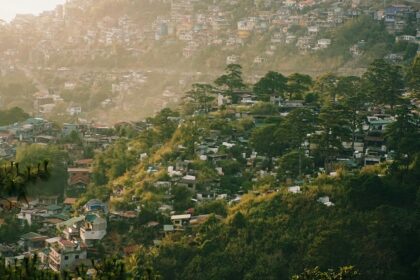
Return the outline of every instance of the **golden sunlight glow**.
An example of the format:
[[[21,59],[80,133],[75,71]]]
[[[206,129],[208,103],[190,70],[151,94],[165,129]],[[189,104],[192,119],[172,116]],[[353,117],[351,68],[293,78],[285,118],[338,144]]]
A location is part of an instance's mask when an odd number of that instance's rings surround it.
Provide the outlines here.
[[[46,10],[50,10],[54,9],[56,5],[65,3],[65,0],[0,0],[0,19],[8,21],[12,20],[16,14],[38,14]]]

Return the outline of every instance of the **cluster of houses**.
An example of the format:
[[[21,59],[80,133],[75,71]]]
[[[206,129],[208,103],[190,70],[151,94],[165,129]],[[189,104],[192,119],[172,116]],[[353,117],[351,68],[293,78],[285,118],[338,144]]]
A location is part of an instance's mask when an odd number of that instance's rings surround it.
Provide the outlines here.
[[[418,27],[420,19],[420,11],[416,11],[412,6],[401,4],[394,4],[396,5],[391,5],[383,9],[376,11],[373,17],[378,20],[383,20],[385,24],[388,31],[393,34],[401,34],[408,25],[411,24],[414,26]],[[414,21],[410,23],[410,17]]]
[[[19,142],[32,143],[43,143],[52,139],[53,138],[50,134],[53,130],[51,123],[41,118],[30,118],[22,122],[0,127],[0,160],[7,160],[11,159],[15,156],[16,152],[16,147]]]
[[[95,59],[109,54],[105,48],[120,45],[128,52],[135,56],[145,52],[141,47],[144,42],[170,42],[177,40],[184,43],[182,53],[187,59],[204,46],[217,46],[233,52],[246,44],[250,38],[270,33],[270,42],[265,51],[254,58],[254,64],[261,64],[274,54],[279,45],[295,46],[302,53],[316,51],[330,47],[335,42],[323,34],[348,20],[363,14],[372,15],[375,19],[384,21],[389,32],[394,33],[397,41],[419,43],[419,33],[415,36],[401,33],[414,17],[418,28],[420,21],[420,13],[407,5],[394,5],[379,11],[372,11],[366,8],[358,0],[346,1],[337,1],[325,9],[320,6],[321,0],[285,0],[280,4],[273,0],[264,1],[264,8],[258,7],[252,15],[233,20],[233,8],[239,4],[237,0],[224,1],[226,6],[212,4],[197,12],[195,6],[198,1],[190,0],[171,0],[169,15],[157,17],[153,23],[140,25],[126,15],[118,18],[104,17],[91,26],[84,26],[76,20],[78,13],[87,9],[93,0],[71,1],[37,17],[19,16],[7,27],[22,35],[29,33],[26,41],[34,46],[30,56],[33,61],[46,62],[57,56]],[[93,159],[84,159],[83,148],[104,149],[118,139],[109,127],[88,123],[67,123],[59,130],[43,118],[31,118],[23,122],[0,127],[0,159],[13,159],[18,143],[56,144],[74,135],[79,136],[82,144],[70,143],[62,144],[72,158],[72,164],[67,169],[66,197],[63,203],[58,203],[58,197],[40,197],[29,199],[29,203],[21,208],[16,217],[24,224],[37,225],[39,230],[22,235],[18,244],[0,244],[0,256],[5,257],[7,265],[16,263],[27,255],[39,255],[43,267],[59,272],[84,263],[95,251],[93,247],[107,235],[108,219],[135,219],[140,211],[109,212],[107,204],[95,199],[88,201],[77,215],[73,215],[77,194],[84,191],[91,181]],[[149,165],[146,173],[155,173],[163,169],[169,177],[152,183],[155,189],[164,193],[167,201],[158,208],[161,213],[168,213],[170,223],[163,225],[163,233],[177,231],[201,223],[207,219],[208,215],[194,215],[194,211],[190,209],[181,214],[176,214],[171,203],[173,186],[182,186],[193,190],[193,202],[222,199],[233,205],[241,200],[243,192],[229,193],[221,189],[220,179],[226,171],[221,163],[228,158],[229,150],[237,148],[242,151],[242,159],[246,164],[246,168],[231,176],[241,177],[245,172],[253,174],[253,181],[268,175],[276,175],[276,168],[269,172],[264,167],[267,157],[250,149],[248,132],[235,131],[227,136],[220,129],[214,128],[194,144],[194,158],[209,164],[217,176],[203,180],[192,159],[179,158],[165,165]],[[347,154],[334,159],[335,163],[344,164],[349,167],[359,167],[392,160],[393,154],[386,147],[384,136],[385,128],[396,120],[394,116],[388,115],[378,108],[370,108],[361,130],[355,136],[352,142],[342,142]],[[110,91],[115,96],[129,94],[143,85],[148,79],[147,74],[141,71],[123,72],[94,72],[78,74],[69,68],[47,69],[64,79],[61,91],[72,91],[87,84],[111,83]],[[226,106],[233,111],[226,120],[251,119],[257,127],[268,118],[282,118],[298,108],[311,108],[302,100],[284,100],[273,96],[269,102],[278,107],[280,113],[268,116],[253,113],[253,106],[258,102],[251,92],[238,93],[241,110],[235,110],[230,97],[218,94],[215,109]],[[64,101],[54,90],[36,95],[34,105],[38,114],[47,114]],[[311,140],[313,135],[308,135],[302,146],[305,156],[311,157],[317,147]],[[82,114],[83,110],[80,104],[70,102],[66,107],[66,114],[74,116]],[[348,50],[356,57],[362,54],[366,45],[366,41],[359,41]],[[128,125],[138,131],[151,128],[152,123],[144,122],[120,124]],[[318,202],[328,207],[335,206],[328,196],[318,197]],[[111,200],[124,196],[124,187],[113,189]],[[228,64],[240,63],[240,55],[232,54],[225,59]],[[301,193],[301,188],[290,181],[288,192],[295,194]],[[99,104],[104,108],[115,105],[116,99],[108,98]],[[179,144],[175,152],[182,154],[187,148]],[[177,98],[168,88],[164,93],[166,97]],[[86,32],[67,32],[63,41],[62,34],[65,29],[70,31],[81,30]],[[17,53],[7,50],[4,56],[13,57]],[[183,119],[177,118],[178,125],[183,126]],[[147,154],[141,154],[139,160],[147,159]],[[148,223],[153,227],[160,223]]]
[[[352,142],[342,142],[343,147],[348,150],[349,156],[336,159],[342,163],[347,163],[349,167],[362,166],[379,163],[383,161],[392,159],[393,153],[387,149],[385,141],[385,131],[387,126],[396,121],[395,117],[384,113],[382,109],[373,107],[369,110],[360,132],[359,130]],[[302,100],[284,100],[281,98],[272,96],[269,102],[279,107],[279,116],[283,117],[288,115],[291,111],[300,108],[311,108]],[[268,117],[256,115],[251,113],[252,106],[258,102],[256,97],[251,93],[240,93],[239,104],[242,106],[249,106],[250,110],[244,110],[240,113],[236,113],[236,117],[240,118],[247,117],[252,117],[256,125]],[[306,155],[310,156],[312,152],[316,149],[316,145],[311,143],[311,137],[320,133],[319,131],[315,131],[314,135],[309,135],[304,144]],[[217,106],[221,106],[232,104],[230,97],[219,94],[217,100]],[[232,145],[241,144],[235,141]]]
[[[418,17],[418,13],[412,7],[403,5],[392,5],[384,10],[373,11],[358,0],[348,1],[332,1],[327,9],[319,5],[324,2],[315,0],[299,1],[292,0],[279,3],[272,1],[266,1],[262,7],[257,6],[253,15],[244,15],[242,19],[232,21],[232,14],[238,1],[226,1],[226,6],[214,5],[209,5],[207,11],[194,12],[194,1],[188,0],[172,1],[171,12],[171,17],[164,20],[160,19],[157,25],[158,41],[168,37],[172,40],[174,35],[179,40],[187,43],[182,52],[184,57],[191,57],[197,51],[206,46],[216,46],[233,52],[248,43],[248,38],[257,36],[261,37],[270,34],[271,38],[266,50],[253,59],[254,64],[261,64],[268,58],[274,55],[278,45],[289,45],[294,46],[302,53],[312,52],[328,48],[333,43],[331,38],[325,37],[328,32],[347,21],[364,14],[371,16],[376,19],[385,21],[390,32],[399,33],[409,24],[409,17],[413,15]],[[238,63],[238,53],[227,57],[226,64]],[[409,40],[417,40],[414,35]],[[395,24],[398,28],[393,28],[391,23]],[[237,28],[232,28],[233,24]]]
[[[0,244],[0,256],[5,258],[6,265],[10,265],[19,264],[25,257],[37,255],[40,261],[38,265],[43,269],[50,269],[57,272],[61,272],[65,270],[70,270],[82,264],[88,267],[91,263],[87,259],[92,257],[96,252],[94,246],[106,236],[107,232],[108,209],[108,205],[96,199],[89,200],[79,211],[80,215],[72,216],[73,208],[75,201],[71,199],[65,199],[63,203],[58,203],[58,197],[54,196],[44,197],[41,196],[29,199],[28,204],[22,205],[16,217],[24,223],[38,228],[37,232],[29,232],[21,235],[17,244]]]
[[[408,5],[398,4],[389,6],[384,9],[379,10],[375,12],[374,17],[377,20],[383,21],[385,25],[388,32],[395,35],[395,40],[397,43],[402,42],[407,42],[407,43],[420,45],[420,11],[416,10],[412,7]],[[404,60],[404,55],[401,53],[389,53],[386,57],[388,60],[396,62]],[[407,29],[413,29],[417,32],[409,34],[405,33]],[[418,52],[420,51],[419,47]]]
[[[89,146],[95,149],[104,149],[120,137],[114,135],[112,127],[91,123],[64,123],[62,127],[58,128],[51,122],[45,119],[36,117],[37,118],[29,118],[24,121],[0,127],[0,160],[7,160],[11,159],[15,156],[17,147],[20,143],[46,145],[51,144],[62,144],[63,148],[68,151],[73,160],[77,160],[83,158],[83,147]],[[71,134],[80,137],[82,143],[69,143]]]
[[[107,109],[118,106],[121,99],[130,94],[141,89],[147,83],[148,79],[147,74],[141,71],[130,71],[84,72],[80,73],[68,67],[62,67],[55,69],[48,67],[37,69],[44,75],[53,75],[64,81],[61,85],[56,86],[45,91],[35,93],[33,97],[34,101],[34,112],[39,116],[47,116],[52,113],[76,117],[81,117],[87,113],[97,108],[102,109]],[[87,105],[90,96],[87,94],[81,100],[77,92],[89,90],[100,84],[108,86],[104,89],[99,101],[91,105]],[[76,93],[78,98],[71,97]]]
[[[95,254],[95,245],[106,237],[109,219],[134,221],[142,208],[131,211],[109,211],[107,204],[95,199],[88,201],[75,216],[72,212],[77,198],[67,196],[63,203],[58,203],[58,197],[40,197],[29,199],[28,205],[22,206],[17,216],[24,224],[39,225],[39,230],[22,235],[19,244],[0,244],[0,254],[5,257],[7,264],[14,264],[26,256],[37,254],[43,267],[59,272],[87,262],[88,258]],[[195,215],[194,209],[188,209],[183,213],[176,213],[171,202],[173,187],[180,186],[189,188],[194,194],[192,199],[194,203],[212,200],[226,200],[230,205],[240,201],[243,194],[242,189],[235,193],[229,193],[221,189],[220,178],[225,172],[222,162],[228,158],[229,150],[236,148],[243,151],[242,158],[246,164],[246,168],[230,175],[240,177],[245,173],[251,173],[254,181],[268,175],[276,175],[276,168],[271,171],[266,171],[263,164],[268,158],[252,150],[249,144],[249,131],[237,131],[227,134],[220,129],[214,128],[205,133],[194,145],[194,158],[179,158],[166,164],[147,167],[147,173],[155,173],[163,169],[169,178],[153,181],[152,187],[163,194],[167,199],[162,202],[158,211],[167,216],[168,223],[163,224],[162,233],[167,234],[174,231],[182,231],[206,221],[210,215]],[[356,136],[352,143],[346,142],[341,143],[350,152],[341,158],[336,158],[334,162],[345,164],[350,167],[357,167],[378,163],[392,158],[392,152],[387,149],[384,139],[384,132],[387,126],[395,121],[394,117],[383,113],[379,108],[371,108],[368,112],[361,131]],[[228,105],[228,120],[252,119],[256,126],[262,124],[266,118],[282,117],[299,108],[310,108],[303,100],[284,100],[272,97],[269,102],[279,107],[279,112],[269,116],[256,115],[252,110],[257,101],[252,93],[243,92],[239,94],[239,105],[232,104],[229,98],[220,95],[215,110],[219,107]],[[93,160],[78,158],[68,170],[68,190],[83,190],[90,183]],[[197,159],[213,167],[216,176],[203,180],[200,174],[201,170],[195,168]],[[69,134],[73,131],[80,133],[94,129],[79,125],[65,125],[63,131]],[[152,129],[153,124],[147,120],[142,122],[121,124],[129,125],[138,130]],[[310,134],[303,145],[305,156],[311,156],[316,146],[312,144]],[[300,194],[302,190],[297,181],[290,181],[287,191],[293,194]],[[335,207],[334,202],[327,196],[317,197],[317,202],[327,207]],[[124,195],[124,187],[112,189],[111,201]],[[181,117],[171,117],[171,121],[176,121],[180,127],[185,122]],[[175,153],[182,154],[187,148],[178,144]],[[155,227],[161,224],[152,220],[146,226]],[[105,128],[95,127],[97,133],[104,129],[102,135],[106,135]],[[147,159],[147,154],[141,154],[139,160]],[[269,194],[277,190],[269,190],[264,194]],[[39,132],[46,133],[39,127]],[[336,176],[333,171],[329,176]]]
[[[160,52],[160,47],[169,45],[186,58],[194,57],[197,52],[207,48],[216,48],[226,51],[228,55],[224,58],[227,64],[240,63],[250,63],[255,66],[263,65],[272,60],[280,49],[288,48],[304,53],[320,51],[334,45],[334,38],[329,35],[333,30],[347,21],[362,15],[368,15],[379,21],[383,21],[390,33],[395,34],[395,42],[407,42],[411,44],[420,44],[420,12],[410,5],[390,5],[379,10],[372,9],[369,4],[359,0],[331,1],[312,0],[264,1],[255,6],[249,14],[244,14],[239,19],[235,12],[239,2],[235,0],[228,0],[210,4],[199,4],[194,0],[156,0],[149,4],[164,7],[158,15],[147,22],[140,22],[126,15],[115,17],[105,16],[93,22],[85,23],[79,19],[81,14],[88,13],[90,5],[95,5],[93,1],[69,1],[52,11],[43,13],[39,16],[19,15],[9,24],[4,25],[5,29],[25,38],[25,42],[31,45],[29,58],[32,65],[37,65],[37,69],[31,69],[42,76],[54,76],[63,82],[52,90],[35,94],[34,99],[34,110],[37,116],[47,116],[51,114],[84,117],[96,110],[100,112],[107,110],[135,110],[131,104],[139,105],[135,94],[151,86],[148,82],[152,79],[147,71],[96,71],[85,72],[67,67],[61,67],[53,62],[64,58],[76,61],[106,61],[119,53],[125,53],[132,61],[138,58],[148,57],[149,52]],[[161,96],[155,94],[148,96],[147,102],[154,103],[152,107],[160,109],[168,105],[178,103],[184,87],[173,85],[176,89],[165,89]],[[0,60],[14,69],[21,55],[21,47],[17,46],[0,54]],[[252,56],[241,54],[245,47],[268,37],[268,41],[260,51]],[[350,46],[348,50],[351,55],[356,58],[364,54],[368,42],[361,40]],[[84,91],[91,91],[99,85],[106,86],[101,97],[95,97],[94,102],[87,102],[92,94],[80,95]],[[390,53],[385,57],[392,61],[404,60],[404,53]],[[404,33],[408,29],[416,29],[417,33]],[[73,92],[77,92],[82,98],[72,98]],[[179,83],[185,83],[184,78],[179,78]]]
[[[90,5],[94,5],[93,1],[71,1],[59,6],[53,11],[43,13],[38,18],[27,15],[18,15],[9,27],[18,34],[25,34],[25,41],[33,41],[30,58],[42,65],[58,57],[70,57],[80,60],[94,60],[98,58],[105,59],[118,51],[111,46],[119,45],[133,57],[138,57],[148,52],[147,46],[153,42],[172,44],[177,41],[182,42],[181,54],[187,59],[205,47],[217,47],[234,52],[249,43],[249,38],[262,37],[268,34],[271,36],[267,49],[252,59],[258,65],[274,54],[279,44],[293,46],[303,53],[316,51],[330,47],[335,41],[327,35],[333,29],[349,20],[362,15],[368,15],[378,20],[384,21],[389,32],[406,36],[399,39],[419,42],[418,34],[402,34],[408,25],[415,25],[419,32],[420,12],[408,5],[391,5],[383,9],[375,10],[367,3],[359,0],[331,1],[326,6],[323,0],[311,0],[299,1],[295,0],[279,1],[269,0],[254,6],[251,13],[238,18],[234,11],[239,4],[238,0],[229,0],[208,4],[204,7],[195,0],[154,1],[156,6],[164,5],[165,9],[151,21],[141,23],[126,15],[115,17],[106,16],[88,24],[79,20],[79,15],[87,12]],[[13,56],[15,52],[6,50],[7,54]]]
[[[196,219],[201,220],[205,217],[195,217],[193,209],[188,209],[185,213],[179,214],[174,213],[172,190],[176,187],[186,187],[194,193],[192,200],[195,204],[211,200],[225,200],[230,204],[234,204],[241,200],[244,191],[240,189],[236,192],[231,192],[222,188],[220,178],[230,171],[224,170],[223,161],[230,159],[230,149],[236,149],[242,152],[242,161],[246,163],[246,167],[234,174],[227,174],[239,178],[246,174],[252,174],[252,182],[268,175],[276,176],[278,158],[273,158],[274,168],[269,172],[265,168],[268,157],[254,151],[249,144],[249,131],[234,131],[228,134],[224,133],[221,129],[213,128],[200,137],[198,141],[194,143],[194,156],[185,158],[181,156],[175,160],[148,166],[147,173],[156,173],[163,171],[168,177],[155,181],[151,185],[155,191],[163,195],[164,199],[158,210],[170,217],[172,223],[163,226],[165,232],[184,229],[192,224],[196,223]],[[360,131],[355,134],[353,141],[342,142],[345,152],[333,159],[331,164],[343,165],[351,169],[379,163],[393,159],[393,152],[386,147],[385,134],[386,127],[396,121],[395,117],[384,113],[380,108],[372,107],[368,111]],[[229,98],[220,94],[215,109],[228,105],[227,110],[231,112],[226,120],[234,120],[251,119],[256,126],[263,125],[266,119],[273,118],[283,118],[294,110],[301,108],[313,109],[302,100],[284,100],[272,97],[270,101],[273,105],[278,106],[279,112],[271,115],[260,115],[253,113],[252,109],[257,102],[256,97],[251,93],[240,93],[239,104],[234,105]],[[322,131],[316,131],[304,140],[302,147],[305,157],[313,157],[318,145],[312,139]],[[215,169],[212,176],[201,176],[202,169],[196,168],[198,160]],[[318,198],[318,202],[328,207],[335,206],[328,196]],[[111,197],[117,199],[124,196],[125,188],[121,186],[114,191]],[[182,155],[187,148],[182,145],[179,145],[173,149],[175,154]],[[289,186],[302,183],[302,179],[291,178],[287,180]],[[289,193],[301,193],[301,186],[293,186],[288,188]],[[183,120],[178,117],[179,126],[183,126]],[[330,172],[327,176],[337,176],[336,172]],[[307,179],[311,180],[311,174],[303,174]],[[146,153],[139,158],[142,160],[148,158]],[[326,170],[320,169],[321,174]]]

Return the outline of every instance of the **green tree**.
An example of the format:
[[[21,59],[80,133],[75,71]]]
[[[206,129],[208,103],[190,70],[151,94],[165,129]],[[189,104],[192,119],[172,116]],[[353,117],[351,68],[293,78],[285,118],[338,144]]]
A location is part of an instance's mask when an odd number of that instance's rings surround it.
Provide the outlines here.
[[[55,146],[43,146],[35,144],[22,146],[17,148],[16,160],[20,165],[22,169],[31,166],[35,166],[42,165],[42,162],[46,161],[50,162],[49,167],[51,170],[51,175],[48,181],[44,182],[37,182],[33,185],[28,187],[28,193],[31,195],[43,194],[44,195],[58,195],[63,193],[67,178],[67,171],[68,153]]]
[[[256,127],[252,132],[250,138],[251,147],[255,149],[255,151],[263,155],[267,155],[271,167],[271,158],[280,154],[281,154],[285,147],[281,140],[281,135],[276,134],[277,130],[277,126],[273,124],[269,124],[261,127]]]
[[[135,162],[137,158],[136,154],[129,151],[128,147],[129,143],[127,139],[123,139],[121,138],[112,145],[107,148],[104,152],[96,154],[94,159],[93,168],[93,179],[96,185],[103,185],[116,178],[124,174]]]
[[[302,273],[298,275],[293,276],[291,280],[355,280],[362,279],[361,275],[355,267],[351,266],[347,266],[345,267],[340,267],[338,271],[334,271],[330,270],[326,272],[321,271],[318,266],[312,269],[307,269]]]
[[[93,166],[93,175],[92,175],[94,183],[97,185],[105,185],[108,181],[106,174],[107,165],[105,163],[104,157],[101,155],[97,155],[95,158],[95,160]]]
[[[178,126],[177,118],[179,117],[179,113],[168,108],[165,108],[159,112],[155,117],[147,119],[149,122],[154,125],[154,130],[153,130],[156,134],[156,139],[154,139],[152,144],[162,143],[170,139]]]
[[[213,94],[214,90],[212,86],[208,84],[197,84],[197,83],[192,85],[192,89],[186,93],[185,97],[188,101],[187,100],[186,106],[192,106],[192,107],[195,111],[202,110],[205,112],[209,112],[211,108],[211,103],[214,99],[215,98]]]
[[[342,142],[347,140],[350,138],[351,132],[349,128],[349,121],[345,110],[343,106],[339,104],[330,104],[322,107],[319,116],[319,127],[321,131],[321,134],[315,136],[315,140],[318,145],[317,154],[318,154],[318,158],[322,160],[327,171],[331,168],[330,164],[343,149]]]
[[[182,186],[176,186],[172,188],[172,192],[171,193],[173,198],[173,202],[174,210],[179,211],[184,211],[193,206],[191,199],[192,197],[192,192],[188,187]]]
[[[289,76],[288,75],[287,84],[287,90],[289,94],[289,99],[293,99],[297,97],[301,98],[302,95],[310,89],[313,83],[312,78],[311,76],[304,74],[296,73],[294,73]]]
[[[362,130],[362,125],[364,120],[365,114],[366,109],[367,97],[363,89],[362,79],[358,77],[354,76],[348,76],[340,78],[337,88],[341,98],[341,100],[347,115],[349,119],[349,127],[351,131],[352,137],[352,147],[354,150],[354,143],[356,139],[357,132]]]
[[[29,118],[30,116],[22,109],[18,107],[14,107],[8,110],[0,111],[0,125],[9,125],[14,123],[23,121]]]
[[[12,210],[9,215],[3,216],[4,218],[4,223],[0,228],[0,239],[5,243],[13,243],[18,241],[21,235],[31,231],[35,229],[33,225],[32,228],[25,222],[24,226],[22,226],[22,220],[17,219],[17,212],[20,210],[13,211],[13,209],[9,209]],[[5,202],[0,197],[2,204],[7,204],[3,202]],[[5,205],[6,207],[5,208],[9,206]],[[8,209],[3,209],[3,210],[7,210]],[[7,200],[6,202],[9,203]]]
[[[347,195],[348,200],[356,210],[357,209],[365,211],[374,209],[388,202],[387,198],[391,195],[389,189],[377,175],[373,174],[364,174],[350,178],[346,186],[348,190]]]
[[[299,150],[292,150],[281,157],[278,162],[279,171],[278,172],[278,176],[284,179],[289,178],[296,178],[300,177],[305,174],[311,174],[313,169],[313,164],[311,159],[306,156],[303,151]]]
[[[339,78],[335,75],[331,73],[327,73],[317,78],[314,84],[314,91],[319,94],[320,94],[323,100],[324,100],[324,104],[331,103],[335,103],[337,100],[337,93],[338,93],[337,89]]]
[[[21,265],[16,265],[6,266],[4,260],[0,258],[0,274],[3,279],[19,279],[36,280],[40,279],[51,280],[57,280],[61,278],[60,276],[49,270],[45,270],[39,269],[40,263],[36,255],[32,258],[23,258]]]
[[[302,144],[307,137],[307,135],[313,132],[315,128],[316,120],[315,114],[312,110],[304,108],[300,108],[292,111],[287,115],[284,121],[281,125],[279,131],[276,133],[283,136],[285,144],[287,143],[289,147],[296,149],[301,147]]]
[[[182,125],[178,131],[179,133],[178,137],[180,141],[180,145],[181,144],[186,147],[186,151],[185,152],[186,156],[191,157],[195,156],[196,150],[196,143],[198,140],[202,131],[202,123],[200,119],[198,118],[194,118],[182,124]]]
[[[82,139],[78,131],[73,130],[70,134],[63,139],[63,140],[65,143],[69,143],[78,145],[82,145]]]
[[[207,202],[206,202],[199,204],[196,210],[197,214],[214,214],[219,215],[225,217],[227,214],[227,205],[226,201],[222,200],[215,200]]]
[[[156,257],[157,251],[153,249],[149,249],[142,246],[140,246],[135,253],[130,256],[126,258],[128,269],[129,274],[130,272],[131,279],[136,280],[156,280],[161,279],[160,275],[156,272],[153,266],[153,259]]]
[[[283,96],[283,95],[287,88],[287,78],[280,73],[272,71],[270,71],[256,83],[253,88],[254,93],[262,99],[262,100],[267,101],[270,96],[277,95]]]
[[[395,65],[391,65],[382,59],[377,59],[369,66],[367,71],[364,73],[363,77],[365,84],[365,89],[371,99],[375,104],[382,105],[389,105],[393,111],[394,106],[401,103],[401,98],[404,91],[405,86],[400,67]]]
[[[252,114],[257,115],[268,115],[270,116],[276,114],[274,113],[278,113],[278,106],[275,105],[271,103],[265,102],[257,102],[252,108]]]
[[[231,96],[233,104],[234,103],[236,103],[238,99],[237,95],[234,93],[237,91],[242,90],[246,87],[243,80],[242,75],[242,68],[243,67],[238,64],[229,64],[225,69],[225,74],[217,78],[214,82],[215,84],[227,94]]]
[[[417,55],[414,59],[408,71],[406,79],[408,85],[410,89],[415,95],[415,96],[420,97],[420,55]]]
[[[411,108],[406,105],[397,107],[397,120],[388,126],[386,132],[385,136],[389,149],[395,151],[395,164],[400,165],[404,168],[401,174],[402,177],[407,172],[410,165],[419,154],[420,150],[420,120],[418,116],[410,110]]]

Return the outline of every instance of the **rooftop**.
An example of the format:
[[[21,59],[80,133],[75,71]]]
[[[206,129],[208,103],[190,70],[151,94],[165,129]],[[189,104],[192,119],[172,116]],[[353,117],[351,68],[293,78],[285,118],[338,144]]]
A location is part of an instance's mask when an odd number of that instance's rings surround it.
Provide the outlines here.
[[[44,239],[48,238],[46,237],[34,232],[31,232],[27,233],[21,236],[21,239],[26,240],[32,240],[42,239],[46,238]]]
[[[66,170],[69,172],[89,172],[92,171],[88,168],[79,168],[71,167]]]
[[[189,219],[191,218],[191,214],[182,214],[180,215],[175,215],[171,216],[171,220]]]

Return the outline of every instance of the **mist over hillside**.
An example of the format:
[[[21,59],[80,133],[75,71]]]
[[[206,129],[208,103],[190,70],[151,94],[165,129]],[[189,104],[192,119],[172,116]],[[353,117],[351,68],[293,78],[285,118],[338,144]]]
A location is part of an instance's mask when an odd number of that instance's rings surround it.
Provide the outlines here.
[[[253,83],[271,69],[287,75],[297,72],[311,74],[314,78],[328,72],[361,76],[373,59],[386,57],[394,62],[407,63],[412,60],[418,48],[415,38],[419,20],[416,16],[417,3],[410,3],[409,11],[402,9],[397,17],[388,19],[382,1],[227,1],[155,0],[83,1],[73,0],[37,17],[18,15],[11,23],[0,26],[0,49],[3,75],[21,76],[33,82],[39,93],[26,103],[19,104],[27,111],[40,116],[53,116],[62,122],[69,121],[75,116],[110,124],[120,121],[130,121],[149,116],[165,107],[179,104],[185,91],[195,82],[212,82],[227,64],[236,63],[244,67],[245,82]],[[8,108],[15,106],[6,100],[0,105]],[[33,104],[41,97],[45,99],[40,102],[43,108]],[[48,96],[54,96],[54,102],[46,100]]]
[[[317,0],[71,0],[39,15],[18,15],[10,23],[0,22],[0,278],[30,280],[108,279],[129,280],[193,279],[224,280],[419,280],[420,276],[420,7],[419,1]]]

